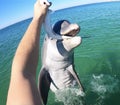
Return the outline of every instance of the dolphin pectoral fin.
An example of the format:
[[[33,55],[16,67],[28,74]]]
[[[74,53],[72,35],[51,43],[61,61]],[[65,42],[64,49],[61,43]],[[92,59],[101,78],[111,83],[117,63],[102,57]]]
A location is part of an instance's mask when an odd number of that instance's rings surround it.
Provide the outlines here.
[[[77,82],[80,88],[80,90],[84,92],[84,89],[78,76],[72,65],[67,68],[69,72],[70,72]]]
[[[41,95],[42,100],[44,104],[45,105],[47,104],[48,93],[50,88],[50,84],[51,82],[49,73],[44,69],[46,68],[43,68],[40,73],[38,81],[39,83],[38,84],[38,88]]]

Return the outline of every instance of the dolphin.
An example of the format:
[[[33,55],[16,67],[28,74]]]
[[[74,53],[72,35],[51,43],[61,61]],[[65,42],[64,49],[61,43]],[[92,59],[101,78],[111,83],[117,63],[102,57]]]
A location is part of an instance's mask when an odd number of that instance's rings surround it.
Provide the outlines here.
[[[59,89],[64,89],[68,87],[73,87],[76,85],[78,85],[80,89],[80,91],[84,91],[83,87],[79,78],[75,70],[74,59],[74,48],[75,48],[81,44],[81,40],[82,41],[80,36],[76,36],[76,35],[79,31],[80,27],[76,24],[70,24],[67,20],[63,20],[59,21],[55,24],[53,28],[52,27],[50,20],[51,10],[48,10],[45,20],[43,24],[46,32],[47,34],[44,39],[44,43],[43,43],[41,55],[42,61],[42,66],[39,74],[38,81],[38,88],[44,104],[45,105],[47,104],[47,101],[49,90],[50,89],[54,92]],[[42,0],[43,2],[48,1],[46,0]]]

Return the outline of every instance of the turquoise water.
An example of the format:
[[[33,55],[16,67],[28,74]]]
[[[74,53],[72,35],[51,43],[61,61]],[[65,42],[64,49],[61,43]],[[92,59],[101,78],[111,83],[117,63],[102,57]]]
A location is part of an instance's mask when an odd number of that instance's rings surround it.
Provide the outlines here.
[[[120,105],[120,50],[120,2],[110,2],[108,3],[104,3],[88,5],[74,7],[57,11],[52,15],[52,21],[54,24],[57,20],[62,19],[67,19],[71,21],[73,23],[78,23],[81,27],[81,32],[78,34],[81,36],[89,36],[89,38],[83,39],[82,42],[81,46],[75,49],[75,64],[76,70],[85,88],[85,94],[86,92],[85,100],[86,104],[89,105]],[[32,19],[28,19],[28,20],[23,21],[8,27],[1,30],[0,31],[0,105],[5,105],[8,87],[9,85],[10,73],[13,56],[19,42],[27,28],[31,20]],[[63,100],[63,102],[59,102],[56,100],[56,96],[51,92],[50,92],[48,101],[48,105],[61,105],[65,104],[72,105],[79,105],[80,100],[75,98],[73,95],[68,94],[67,100]],[[44,32],[42,32],[41,45],[44,37]],[[72,104],[71,99],[75,99],[76,104]],[[38,67],[38,73],[41,65],[40,61]],[[63,97],[63,93],[59,94],[61,94],[58,96]]]

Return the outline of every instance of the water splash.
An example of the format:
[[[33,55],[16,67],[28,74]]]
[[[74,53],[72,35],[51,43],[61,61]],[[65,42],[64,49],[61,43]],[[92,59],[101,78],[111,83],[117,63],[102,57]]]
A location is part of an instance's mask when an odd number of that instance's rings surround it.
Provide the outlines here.
[[[104,101],[107,97],[108,99],[110,95],[114,93],[116,93],[120,91],[119,88],[119,81],[116,77],[116,76],[105,75],[103,74],[98,75],[98,76],[93,74],[92,79],[90,84],[91,86],[92,92],[96,93],[98,96],[94,105],[103,105],[104,103]]]
[[[67,88],[63,90],[57,90],[55,94],[56,98],[56,101],[60,101],[64,103],[64,105],[84,105],[84,99],[85,93],[81,91],[79,90],[81,89],[71,88]]]

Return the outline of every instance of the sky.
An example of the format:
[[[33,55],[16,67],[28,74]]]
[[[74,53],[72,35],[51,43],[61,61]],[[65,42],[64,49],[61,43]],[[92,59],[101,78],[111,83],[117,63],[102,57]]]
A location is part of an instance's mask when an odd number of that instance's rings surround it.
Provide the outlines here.
[[[36,0],[0,0],[0,29],[4,28],[5,27],[15,23],[19,21],[24,20],[28,18],[33,17],[33,10],[34,4]],[[108,1],[106,2],[113,1],[120,1],[120,0],[47,0],[51,2],[52,2],[52,6],[50,7],[52,10],[56,10],[69,7],[80,5],[93,3],[100,2],[104,2]]]

